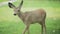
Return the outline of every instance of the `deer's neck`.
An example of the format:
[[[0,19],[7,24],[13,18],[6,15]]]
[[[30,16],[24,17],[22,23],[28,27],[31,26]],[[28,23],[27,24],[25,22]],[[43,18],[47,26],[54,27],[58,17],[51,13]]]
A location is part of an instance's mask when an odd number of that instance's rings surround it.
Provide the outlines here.
[[[18,15],[19,18],[23,19],[23,13],[21,12],[19,12]]]

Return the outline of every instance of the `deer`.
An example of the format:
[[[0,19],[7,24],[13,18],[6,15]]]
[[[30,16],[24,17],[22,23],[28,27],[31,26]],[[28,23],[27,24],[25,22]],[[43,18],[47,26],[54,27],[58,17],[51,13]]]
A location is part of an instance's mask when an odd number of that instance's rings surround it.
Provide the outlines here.
[[[39,9],[31,11],[25,12],[23,13],[21,10],[21,8],[23,4],[23,0],[22,0],[18,7],[17,7],[10,2],[8,2],[8,6],[14,10],[14,14],[12,15],[16,16],[16,15],[22,20],[26,27],[25,27],[23,32],[21,33],[24,34],[25,34],[27,30],[28,34],[30,34],[29,30],[29,26],[32,24],[37,23],[41,25],[41,34],[46,34],[46,27],[45,23],[46,15],[46,11],[43,9]]]

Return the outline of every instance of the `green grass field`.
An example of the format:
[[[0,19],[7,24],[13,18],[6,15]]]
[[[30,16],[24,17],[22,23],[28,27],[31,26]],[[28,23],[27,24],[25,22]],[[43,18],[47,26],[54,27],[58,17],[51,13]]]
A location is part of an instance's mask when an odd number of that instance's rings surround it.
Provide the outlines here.
[[[4,2],[9,0],[0,0],[0,2]]]
[[[60,1],[46,1],[34,0],[36,1],[32,0],[31,1],[27,0],[24,0],[24,3],[22,8],[22,12],[26,12],[28,10],[33,10],[41,8],[45,9],[47,14],[46,20],[47,34],[60,34]],[[17,17],[19,16],[14,16],[13,13],[14,13],[12,9],[7,6],[9,5],[5,5],[1,7],[0,8],[0,34],[22,34],[23,29],[24,31],[25,26],[22,21],[22,20]],[[40,34],[41,32],[41,25],[40,25],[36,23],[37,24],[32,24],[30,27],[30,34]],[[17,6],[18,6],[20,2],[20,0],[17,0],[19,1],[12,3]],[[0,1],[3,2],[3,1],[4,0]],[[27,34],[27,33],[26,32],[26,34]]]

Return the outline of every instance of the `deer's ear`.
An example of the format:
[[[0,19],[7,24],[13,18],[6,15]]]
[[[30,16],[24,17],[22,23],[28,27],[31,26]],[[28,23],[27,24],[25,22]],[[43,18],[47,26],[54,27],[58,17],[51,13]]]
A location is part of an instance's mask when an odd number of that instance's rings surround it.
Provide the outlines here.
[[[23,0],[22,0],[19,6],[19,8],[20,10],[23,4]]]
[[[9,1],[8,6],[11,8],[15,8],[15,6],[11,3]]]

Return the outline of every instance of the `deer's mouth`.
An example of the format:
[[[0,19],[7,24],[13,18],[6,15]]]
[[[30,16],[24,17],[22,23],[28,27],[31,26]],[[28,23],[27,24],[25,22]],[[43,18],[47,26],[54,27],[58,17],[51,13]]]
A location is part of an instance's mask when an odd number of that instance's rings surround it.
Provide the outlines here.
[[[16,14],[13,15],[16,16]]]

